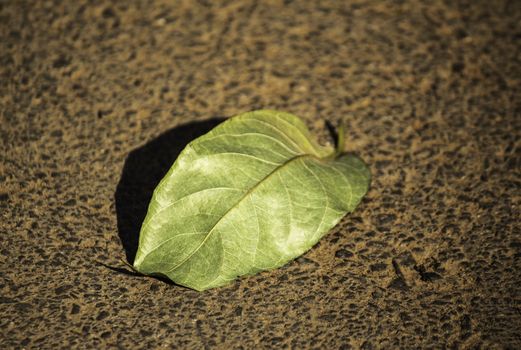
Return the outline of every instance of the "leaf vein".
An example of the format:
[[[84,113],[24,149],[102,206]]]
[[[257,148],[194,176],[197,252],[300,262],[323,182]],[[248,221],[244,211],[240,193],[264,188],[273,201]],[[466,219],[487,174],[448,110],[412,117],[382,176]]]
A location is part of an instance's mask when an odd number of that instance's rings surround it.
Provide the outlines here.
[[[312,155],[304,154],[303,155],[299,155],[289,159],[278,167],[276,168],[270,173],[249,190],[233,205],[223,214],[211,228],[208,233],[204,239],[194,251],[182,260],[172,268],[166,271],[168,273],[178,268],[191,258],[204,244],[208,239],[214,231],[218,224],[225,218],[230,211],[238,207],[239,204],[246,198],[257,188],[265,181],[277,171],[291,163],[291,162],[296,161],[305,157],[313,157]]]

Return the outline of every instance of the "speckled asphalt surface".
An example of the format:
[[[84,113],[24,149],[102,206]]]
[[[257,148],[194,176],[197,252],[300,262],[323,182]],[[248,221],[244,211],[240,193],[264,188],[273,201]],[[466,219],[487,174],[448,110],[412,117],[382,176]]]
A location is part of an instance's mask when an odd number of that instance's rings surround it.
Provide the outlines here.
[[[12,1],[0,1],[0,348],[122,348],[131,349],[176,348],[237,349],[268,348],[360,349],[394,348],[521,348],[521,237],[519,221],[521,190],[521,61],[521,3],[514,1],[465,1],[459,2],[381,1],[131,1]],[[300,115],[324,143],[329,139],[323,123],[347,121],[349,149],[369,163],[373,176],[372,187],[361,205],[306,255],[281,269],[241,279],[227,287],[200,293],[151,278],[131,276],[122,260],[132,259],[137,233],[152,190],[185,144],[223,118],[258,108],[278,109]]]

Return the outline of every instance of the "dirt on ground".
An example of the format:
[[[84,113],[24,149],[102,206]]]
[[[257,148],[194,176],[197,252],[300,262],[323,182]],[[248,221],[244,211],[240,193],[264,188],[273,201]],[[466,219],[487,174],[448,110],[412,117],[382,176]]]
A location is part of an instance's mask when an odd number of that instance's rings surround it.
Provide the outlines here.
[[[521,175],[521,2],[511,1],[167,1],[7,1],[0,2],[0,349],[114,348],[129,349],[179,348],[236,349],[308,348],[312,349],[521,348],[521,240],[520,223]],[[325,123],[347,123],[347,148],[368,162],[373,177],[370,191],[355,212],[346,216],[314,249],[281,269],[241,278],[228,286],[200,293],[158,279],[133,275],[124,262],[132,260],[139,230],[153,189],[186,144],[229,116],[261,108],[277,109],[299,115],[323,143],[330,140]]]

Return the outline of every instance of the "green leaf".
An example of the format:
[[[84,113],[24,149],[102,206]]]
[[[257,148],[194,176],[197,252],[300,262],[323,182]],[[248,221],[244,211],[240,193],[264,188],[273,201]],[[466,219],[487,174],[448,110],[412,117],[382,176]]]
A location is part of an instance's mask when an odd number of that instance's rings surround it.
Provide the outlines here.
[[[262,110],[242,114],[224,122],[206,134],[188,144],[167,174],[156,188],[140,233],[139,246],[134,264],[135,269],[144,274],[165,276],[178,284],[201,291],[226,284],[239,276],[279,267],[307,251],[347,213],[355,209],[368,188],[370,180],[369,170],[359,158],[318,145],[312,138],[305,124],[296,116],[276,111]]]

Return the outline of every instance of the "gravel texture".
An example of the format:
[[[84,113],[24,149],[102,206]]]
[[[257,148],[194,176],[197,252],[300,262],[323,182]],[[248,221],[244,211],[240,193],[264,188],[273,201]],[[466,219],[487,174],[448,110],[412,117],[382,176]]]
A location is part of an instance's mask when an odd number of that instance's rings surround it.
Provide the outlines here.
[[[520,223],[521,175],[521,2],[517,1],[131,1],[0,1],[0,349],[112,348],[133,349],[171,348],[241,349],[304,348],[319,349],[436,348],[521,348],[521,236]],[[152,190],[187,142],[210,129],[222,118],[258,108],[278,109],[300,115],[324,143],[330,141],[323,121],[348,123],[347,146],[369,164],[374,180],[364,201],[311,251],[283,268],[238,280],[230,286],[199,293],[157,279],[132,275],[122,261],[132,260],[139,228]]]

